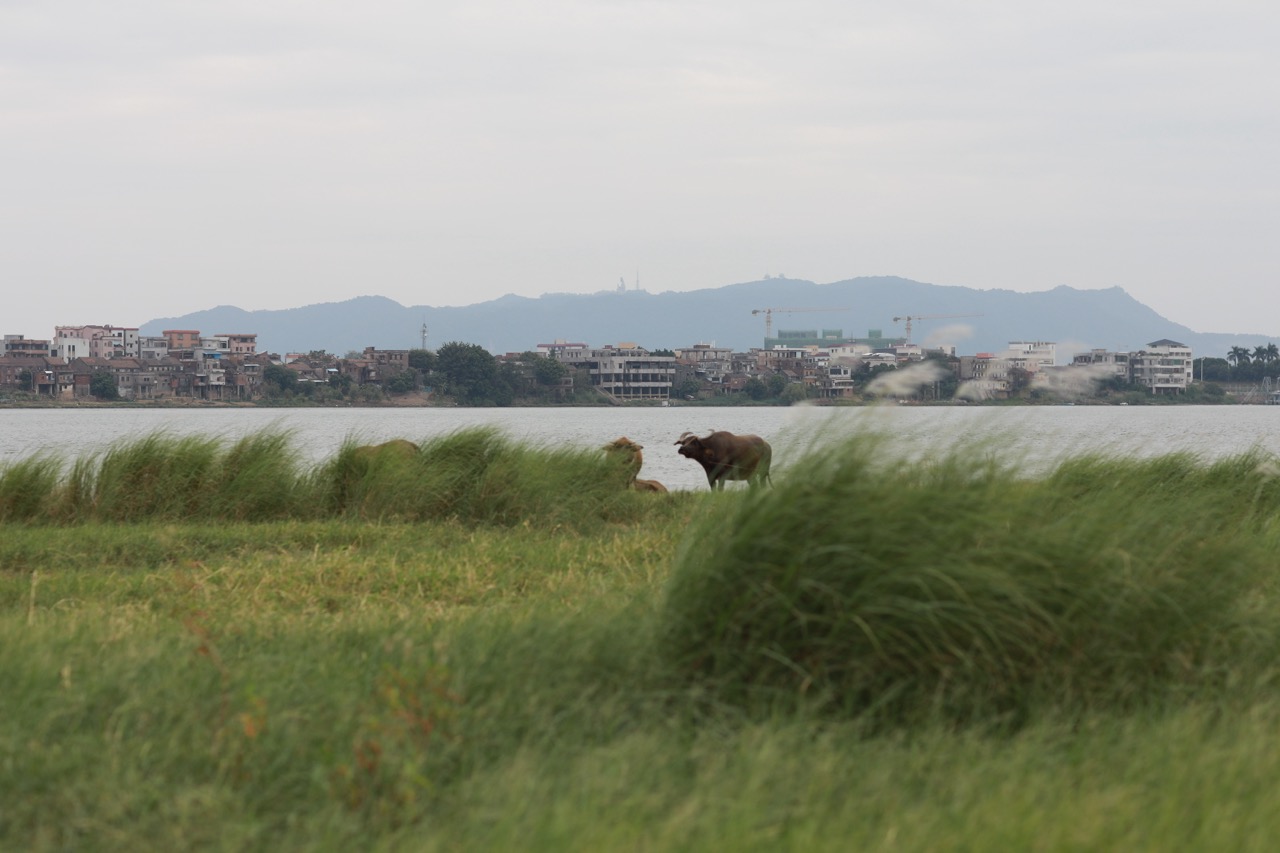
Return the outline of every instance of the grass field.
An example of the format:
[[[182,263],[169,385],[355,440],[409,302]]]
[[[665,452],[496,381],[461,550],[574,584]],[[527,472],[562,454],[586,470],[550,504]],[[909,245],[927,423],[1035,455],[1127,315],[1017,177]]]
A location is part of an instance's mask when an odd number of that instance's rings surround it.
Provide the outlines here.
[[[657,495],[625,492],[603,454],[530,450],[485,430],[446,436],[407,453],[364,454],[349,446],[315,470],[301,466],[282,435],[260,435],[229,447],[212,440],[148,436],[91,459],[27,459],[0,472],[0,849],[759,850],[1270,849],[1280,832],[1280,699],[1277,586],[1280,488],[1275,460],[1252,454],[1208,464],[1191,457],[1075,459],[1030,479],[976,447],[907,462],[882,435],[857,436],[776,473],[772,490]]]

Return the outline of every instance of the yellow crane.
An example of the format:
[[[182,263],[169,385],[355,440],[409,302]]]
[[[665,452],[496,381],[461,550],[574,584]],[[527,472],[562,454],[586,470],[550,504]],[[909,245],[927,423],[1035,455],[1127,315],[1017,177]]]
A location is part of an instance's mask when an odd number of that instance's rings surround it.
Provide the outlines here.
[[[917,320],[946,319],[984,316],[979,313],[971,313],[969,314],[952,314],[940,315],[936,314],[926,315],[912,315],[896,316],[891,319],[895,322],[905,321],[905,336],[908,343],[910,343],[912,334],[912,321]]]
[[[755,309],[751,311],[752,315],[764,314],[766,323],[766,338],[772,338],[772,313],[822,312],[829,311],[841,311],[850,310],[846,307],[799,307],[797,308],[775,308]]]

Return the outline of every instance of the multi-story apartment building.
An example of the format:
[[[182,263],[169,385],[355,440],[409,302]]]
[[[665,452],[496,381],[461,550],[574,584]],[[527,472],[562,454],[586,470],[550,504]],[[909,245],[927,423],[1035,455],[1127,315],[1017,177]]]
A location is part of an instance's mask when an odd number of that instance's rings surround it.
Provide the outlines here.
[[[140,358],[147,360],[163,359],[169,357],[169,342],[167,338],[160,336],[139,336],[139,348]]]
[[[214,337],[227,339],[229,352],[234,355],[256,355],[256,333],[220,333]]]
[[[1193,356],[1191,348],[1181,343],[1167,339],[1162,339],[1147,344],[1146,348],[1137,352],[1114,352],[1098,349],[1073,355],[1072,366],[1105,365],[1115,375],[1133,383],[1150,389],[1153,394],[1183,393],[1192,382]]]
[[[1040,341],[1012,341],[1007,346],[1004,356],[1010,363],[1012,367],[1026,370],[1031,373],[1036,373],[1043,369],[1054,367],[1056,363],[1056,343]]]
[[[1131,381],[1148,388],[1155,394],[1184,392],[1191,383],[1193,361],[1191,348],[1181,343],[1167,339],[1162,339],[1148,344],[1147,348],[1131,355],[1130,361]]]
[[[538,344],[536,348],[537,352],[543,355],[565,363],[569,364],[580,358],[591,349],[588,344],[579,342],[569,342],[563,339],[557,339],[551,344]]]
[[[1007,398],[1009,391],[1009,362],[993,353],[978,353],[971,356],[966,355],[958,357],[958,372],[957,379],[961,382],[960,395],[974,399],[992,399]]]
[[[91,357],[91,339],[75,333],[70,327],[57,327],[52,343],[51,350],[53,357],[65,364],[76,358]]]
[[[52,357],[53,352],[51,340],[33,339],[28,339],[21,335],[15,335],[5,334],[3,340],[3,356]]]
[[[1114,352],[1103,349],[1093,349],[1086,353],[1078,353],[1073,356],[1071,367],[1083,367],[1098,366],[1105,369],[1110,374],[1128,381],[1129,377],[1129,363],[1130,355],[1126,352]]]
[[[134,327],[117,327],[109,325],[85,325],[81,326],[55,326],[54,350],[57,356],[68,360],[85,357],[102,358],[114,358],[139,357],[139,338],[138,329]]]
[[[169,350],[190,350],[200,346],[201,333],[197,330],[163,330],[162,335],[167,339]]]
[[[593,349],[558,342],[554,345],[539,345],[539,349],[571,367],[580,367],[587,370],[593,386],[609,396],[620,400],[641,399],[669,399],[676,370],[676,359],[671,356],[654,356],[647,350],[633,343],[625,343]]]

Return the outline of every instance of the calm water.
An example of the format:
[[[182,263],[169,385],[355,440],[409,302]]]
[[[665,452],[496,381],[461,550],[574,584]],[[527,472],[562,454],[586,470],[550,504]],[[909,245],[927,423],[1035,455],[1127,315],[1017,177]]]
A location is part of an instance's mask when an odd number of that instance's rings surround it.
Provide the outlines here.
[[[956,441],[996,436],[989,445],[1036,466],[1066,454],[1088,450],[1108,450],[1143,455],[1183,449],[1212,457],[1241,453],[1257,446],[1280,456],[1280,407],[1258,406],[1214,407],[1183,406],[1123,407],[1070,406],[1007,408],[970,407],[784,408],[676,408],[411,409],[40,409],[0,410],[0,464],[46,451],[72,459],[115,443],[156,432],[218,436],[229,440],[268,429],[288,430],[303,457],[314,462],[330,456],[348,437],[369,443],[399,437],[417,441],[468,426],[495,425],[520,440],[538,444],[595,448],[624,434],[645,446],[643,477],[660,480],[672,488],[707,488],[701,468],[677,454],[673,442],[685,430],[704,434],[714,428],[763,435],[775,446],[775,472],[811,446],[858,429],[876,428],[898,437],[905,453],[925,453]]]

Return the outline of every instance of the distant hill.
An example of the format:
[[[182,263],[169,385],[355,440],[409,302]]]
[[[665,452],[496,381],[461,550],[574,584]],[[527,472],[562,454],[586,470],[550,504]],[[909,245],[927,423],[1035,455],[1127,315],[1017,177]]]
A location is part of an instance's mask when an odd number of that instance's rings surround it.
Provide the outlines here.
[[[847,336],[864,337],[874,328],[891,337],[905,334],[905,323],[892,318],[912,315],[914,343],[954,345],[959,353],[998,352],[1010,341],[1056,341],[1061,362],[1086,349],[1135,350],[1164,337],[1190,345],[1196,353],[1223,357],[1233,345],[1251,348],[1280,338],[1224,333],[1198,333],[1164,318],[1117,287],[1084,291],[1065,286],[1033,293],[928,284],[895,277],[861,277],[828,284],[779,277],[687,292],[610,291],[591,294],[546,294],[535,299],[512,295],[463,307],[405,306],[381,296],[363,296],[342,302],[315,304],[286,310],[248,311],[226,305],[182,316],[152,320],[140,326],[142,334],[153,335],[169,328],[197,329],[205,333],[258,333],[259,350],[279,353],[324,350],[340,355],[369,346],[390,349],[419,348],[423,323],[429,327],[427,346],[433,349],[451,340],[478,344],[496,353],[525,351],[558,339],[597,345],[633,342],[652,350],[710,343],[742,350],[763,345],[765,316],[751,311],[773,307],[773,330],[840,329]],[[787,313],[781,308],[837,308],[841,310]],[[939,314],[980,316],[932,319]]]

